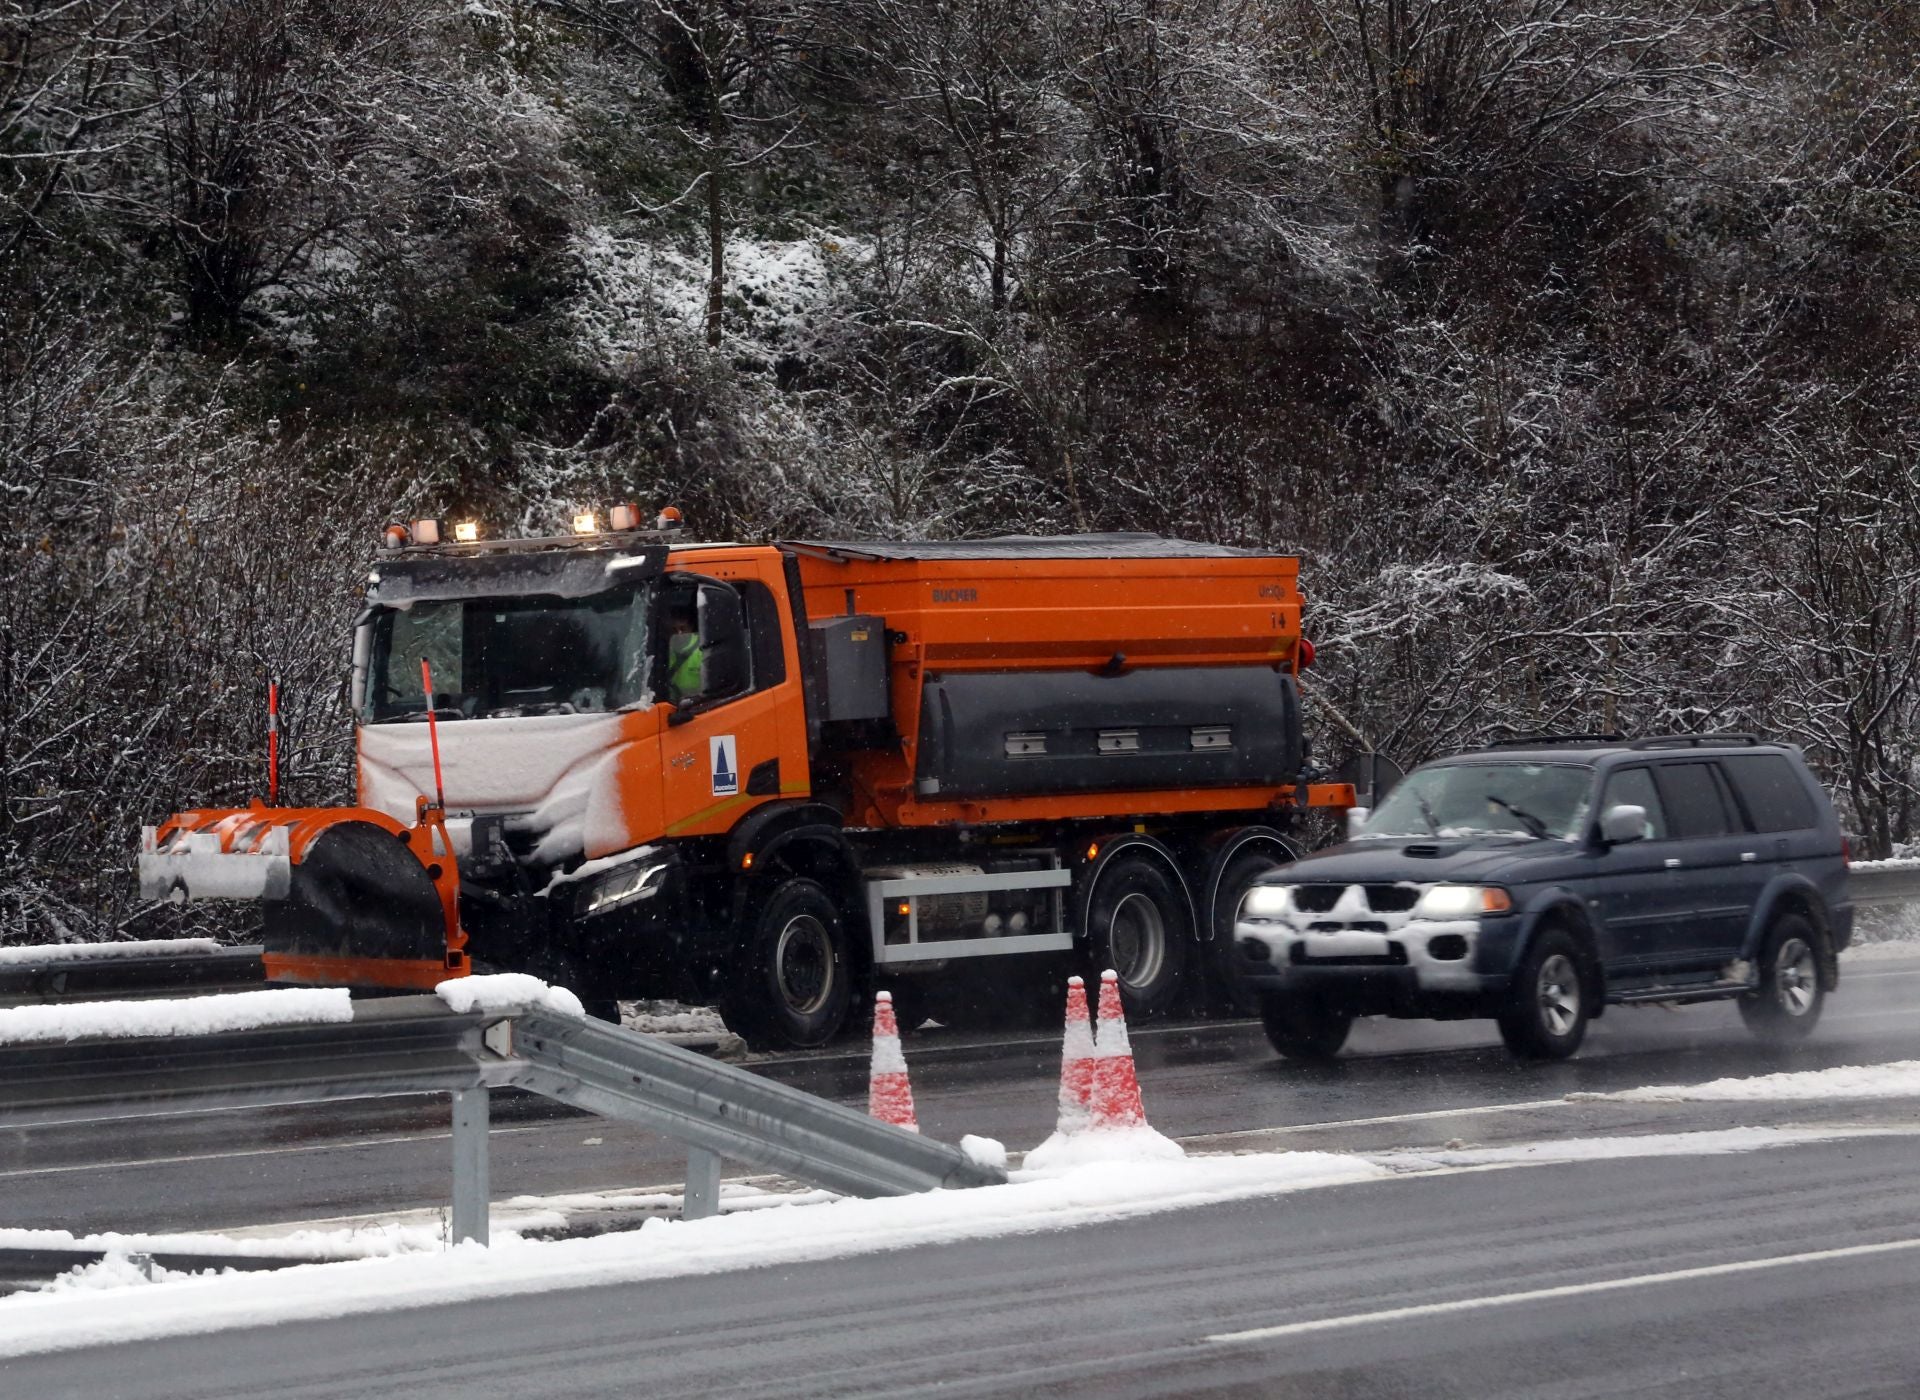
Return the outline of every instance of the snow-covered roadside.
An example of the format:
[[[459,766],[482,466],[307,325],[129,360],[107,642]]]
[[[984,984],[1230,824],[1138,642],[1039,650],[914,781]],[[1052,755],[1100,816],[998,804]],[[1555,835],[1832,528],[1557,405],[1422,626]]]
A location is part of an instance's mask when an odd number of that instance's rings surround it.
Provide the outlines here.
[[[1054,1172],[1016,1171],[1009,1185],[877,1200],[828,1199],[814,1191],[752,1202],[755,1207],[699,1221],[652,1219],[637,1230],[547,1243],[498,1236],[491,1250],[469,1245],[419,1254],[398,1246],[385,1256],[261,1273],[147,1278],[122,1264],[94,1269],[69,1289],[0,1299],[0,1357],[494,1297],[665,1279],[1062,1229],[1188,1208],[1427,1172],[1621,1157],[1746,1152],[1852,1135],[1843,1131],[1742,1129],[1360,1157],[1311,1151],[1089,1163]],[[666,1204],[665,1197],[611,1194],[507,1201],[506,1206],[599,1209]],[[261,1253],[282,1253],[275,1242],[261,1241]],[[316,1232],[311,1238],[337,1244],[338,1235]]]
[[[1578,1093],[1567,1096],[1574,1101],[1678,1102],[1737,1101],[1828,1101],[1920,1097],[1920,1061],[1911,1060],[1863,1066],[1844,1066],[1815,1071],[1787,1072],[1749,1077],[1725,1078],[1696,1085],[1648,1086],[1608,1093]]]
[[[760,1210],[693,1221],[653,1220],[637,1231],[549,1243],[505,1242],[488,1249],[468,1244],[438,1253],[293,1267],[268,1274],[228,1274],[169,1280],[152,1286],[21,1294],[0,1301],[0,1357],[535,1292],[655,1280],[1067,1228],[1210,1204],[1388,1177],[1388,1170],[1356,1158],[1318,1152],[1091,1164],[1052,1176],[1019,1174],[1006,1186],[874,1200],[840,1200],[793,1209]]]
[[[1840,959],[1843,965],[1885,962],[1920,962],[1920,939],[1889,939],[1867,943],[1856,943],[1841,952]]]

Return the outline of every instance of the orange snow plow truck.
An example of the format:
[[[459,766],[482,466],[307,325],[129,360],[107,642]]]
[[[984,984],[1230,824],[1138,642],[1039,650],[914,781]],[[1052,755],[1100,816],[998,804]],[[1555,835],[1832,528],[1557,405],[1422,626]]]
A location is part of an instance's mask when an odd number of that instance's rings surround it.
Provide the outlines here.
[[[1352,805],[1350,786],[1307,783],[1297,675],[1312,653],[1301,632],[1296,559],[1134,534],[925,542],[701,544],[668,529],[596,529],[586,516],[570,538],[482,541],[470,524],[442,543],[437,521],[390,528],[353,639],[359,806],[327,809],[268,807],[183,812],[143,834],[141,888],[147,897],[260,899],[266,964],[274,981],[421,989],[473,969],[530,971],[573,987],[604,1013],[616,998],[665,997],[711,1004],[753,1046],[810,1046],[832,1038],[875,987],[890,987],[905,1019],[988,1024],[1025,1015],[1069,973],[1113,966],[1136,1013],[1160,1013],[1220,970],[1244,888],[1294,855],[1302,809]]]

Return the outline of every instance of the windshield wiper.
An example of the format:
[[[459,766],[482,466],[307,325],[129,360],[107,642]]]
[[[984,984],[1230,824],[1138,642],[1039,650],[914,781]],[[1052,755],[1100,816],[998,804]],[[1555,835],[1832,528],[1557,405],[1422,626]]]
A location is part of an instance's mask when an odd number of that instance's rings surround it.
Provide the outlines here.
[[[1497,795],[1488,792],[1486,799],[1504,809],[1522,823],[1534,839],[1548,839],[1549,830],[1545,822],[1537,816]]]
[[[1439,836],[1439,826],[1431,805],[1423,795],[1415,794],[1415,800],[1431,835]]]

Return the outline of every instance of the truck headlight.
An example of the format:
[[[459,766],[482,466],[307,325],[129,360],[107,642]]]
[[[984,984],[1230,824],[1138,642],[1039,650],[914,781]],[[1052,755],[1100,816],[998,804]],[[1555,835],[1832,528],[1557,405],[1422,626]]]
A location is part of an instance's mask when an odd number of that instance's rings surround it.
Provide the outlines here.
[[[583,914],[590,915],[617,906],[652,897],[659,891],[669,868],[668,862],[649,864],[637,863],[620,868],[601,878],[588,890],[581,907]]]
[[[1510,911],[1512,907],[1511,898],[1505,890],[1494,887],[1443,884],[1430,887],[1421,895],[1412,912],[1413,918],[1429,920],[1457,920]]]
[[[1272,919],[1285,915],[1291,907],[1291,887],[1284,885],[1257,885],[1248,891],[1240,904],[1239,917]]]

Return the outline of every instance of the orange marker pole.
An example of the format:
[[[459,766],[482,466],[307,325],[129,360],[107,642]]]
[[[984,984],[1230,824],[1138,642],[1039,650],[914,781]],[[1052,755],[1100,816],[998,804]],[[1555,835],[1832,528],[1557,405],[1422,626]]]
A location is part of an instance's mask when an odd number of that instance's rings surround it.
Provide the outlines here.
[[[277,680],[270,679],[268,689],[268,715],[267,726],[268,748],[268,805],[278,805],[278,773],[279,717]]]
[[[427,709],[437,802],[440,809],[444,812],[445,804],[440,752],[437,736],[437,722],[435,714],[434,691],[428,659],[423,657],[421,663],[422,680]]]

